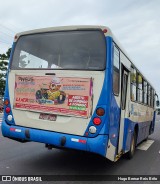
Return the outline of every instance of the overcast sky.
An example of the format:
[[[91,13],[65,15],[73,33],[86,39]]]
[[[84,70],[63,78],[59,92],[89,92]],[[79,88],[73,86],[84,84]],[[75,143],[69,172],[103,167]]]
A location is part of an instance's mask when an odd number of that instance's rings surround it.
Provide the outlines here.
[[[132,60],[136,65],[151,82],[160,96],[160,0],[89,0],[13,0],[0,0],[1,3],[0,8],[0,53],[6,52],[7,48],[12,45],[14,35],[18,32],[37,28],[70,25],[104,25],[110,27],[112,31],[129,55]]]

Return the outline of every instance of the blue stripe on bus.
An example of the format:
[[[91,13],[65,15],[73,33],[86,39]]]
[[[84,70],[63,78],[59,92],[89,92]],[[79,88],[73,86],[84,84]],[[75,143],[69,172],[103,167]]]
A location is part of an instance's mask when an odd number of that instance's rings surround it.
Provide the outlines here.
[[[131,140],[133,133],[134,128],[136,123],[134,123],[130,120],[129,119],[125,119],[124,123],[124,127],[123,142],[123,151],[129,151],[130,150]]]
[[[8,124],[13,125],[15,125],[14,117],[12,113],[12,111],[11,104],[7,105],[7,107],[9,107],[11,109],[10,113],[7,114],[5,111],[5,109],[4,112],[4,116]],[[8,81],[9,71],[8,69],[7,74],[6,80],[5,91],[4,100],[8,99],[10,102],[9,88]],[[12,56],[13,58],[13,54],[15,47],[15,43],[13,43],[11,51],[11,54],[9,60],[8,68],[10,68],[11,62]],[[6,117],[9,115],[12,115],[13,118],[12,121],[8,121]],[[6,105],[4,105],[4,109],[6,108]]]
[[[31,128],[27,128],[18,126],[10,126],[6,124],[4,120],[3,121],[2,126],[2,130],[3,136],[8,137],[14,139],[14,138],[22,140],[38,142],[49,144],[57,147],[62,148],[61,143],[61,138],[64,137],[66,138],[66,143],[63,147],[63,148],[67,148],[80,150],[87,151],[99,154],[103,156],[105,156],[106,152],[106,142],[108,142],[108,136],[106,135],[99,135],[95,138],[85,138],[87,137],[73,135],[54,132],[44,130],[40,130]],[[26,138],[25,134],[25,130],[29,130],[30,138]],[[77,140],[82,140],[78,142]]]
[[[106,104],[109,104],[107,113],[108,112],[106,116],[108,117],[106,125],[108,125],[108,129],[109,137],[110,141],[114,147],[117,147],[118,143],[119,130],[120,116],[120,108],[117,103],[113,92],[113,42],[112,38],[108,38],[108,49],[107,53],[109,53],[107,61],[108,61],[107,65],[108,73],[107,81],[105,81],[105,84],[108,86],[107,93],[106,95],[104,93],[104,97],[105,96],[107,95],[108,96]]]
[[[98,102],[91,119],[86,130],[84,134],[85,137],[87,132],[88,133],[88,137],[95,137],[99,135],[100,134],[109,134],[109,119],[110,103],[111,99],[112,85],[112,79],[111,74],[112,70],[111,63],[111,59],[112,55],[109,53],[111,53],[112,45],[112,38],[110,37],[106,37],[106,42],[107,46],[106,49],[107,54],[106,63],[105,77],[104,78],[102,90],[100,94],[100,96]],[[97,126],[96,125],[97,130],[95,134],[91,134],[89,131],[89,127],[92,126],[94,126],[93,121],[94,117],[97,117],[96,113],[96,109],[99,107],[101,107],[105,109],[105,115],[101,117],[102,122],[101,125]]]
[[[123,144],[123,151],[129,151],[131,143],[131,139],[133,135],[134,129],[135,131],[135,126],[138,126],[137,144],[138,144],[149,136],[150,129],[151,125],[151,121],[143,122],[134,122],[129,119],[125,119],[124,125],[124,129]],[[153,121],[154,123],[154,120]]]
[[[113,146],[114,145],[116,147],[117,147],[119,138],[119,132],[120,116],[120,109],[118,105],[114,96],[115,95],[112,95],[111,104],[110,102],[111,107],[110,112],[110,122],[109,120],[110,124],[109,133],[109,138]]]

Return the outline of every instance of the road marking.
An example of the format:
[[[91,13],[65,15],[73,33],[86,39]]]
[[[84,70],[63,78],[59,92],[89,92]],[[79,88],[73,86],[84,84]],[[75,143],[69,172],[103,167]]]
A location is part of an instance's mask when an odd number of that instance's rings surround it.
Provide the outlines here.
[[[147,151],[149,148],[154,142],[154,140],[148,140],[143,142],[136,148],[142,150]]]

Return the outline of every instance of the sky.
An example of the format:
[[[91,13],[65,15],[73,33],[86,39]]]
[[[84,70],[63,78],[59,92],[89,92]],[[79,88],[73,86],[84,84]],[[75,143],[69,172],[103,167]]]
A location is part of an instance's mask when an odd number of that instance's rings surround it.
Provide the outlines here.
[[[110,28],[129,56],[138,68],[151,83],[154,87],[159,95],[160,97],[160,25],[160,0],[89,0],[13,0],[15,1],[7,0],[0,0],[0,53],[5,53],[8,48],[12,46],[14,35],[19,32],[34,29],[48,27],[72,25],[104,25]]]

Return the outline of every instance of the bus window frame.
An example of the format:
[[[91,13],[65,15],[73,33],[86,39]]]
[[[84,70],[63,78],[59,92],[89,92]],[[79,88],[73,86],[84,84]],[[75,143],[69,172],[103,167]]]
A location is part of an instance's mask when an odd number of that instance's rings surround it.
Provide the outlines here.
[[[130,76],[130,98],[132,102],[137,102],[137,69],[133,66],[130,67],[134,69],[132,70],[136,70],[136,85],[134,85],[131,81],[131,75]],[[136,88],[136,99],[134,100],[132,100],[132,88],[133,84]],[[130,70],[130,75],[131,73],[131,72]]]
[[[119,72],[118,79],[118,91],[117,95],[114,91],[113,84],[112,87],[112,91],[115,97],[116,95],[118,97],[120,93],[120,72],[121,74],[120,69],[120,53],[121,51],[117,44],[113,41],[112,44],[113,42],[113,55],[112,59],[113,57],[112,71],[113,75],[112,73],[112,85],[114,81],[113,82],[114,77],[113,79],[114,75],[114,48],[116,48],[118,50],[119,54],[119,71],[118,74]]]
[[[137,74],[137,100],[140,104],[144,104],[143,95],[143,90],[144,92],[143,85],[143,80],[144,80],[142,75],[139,71]],[[142,81],[142,89],[140,89],[139,84],[140,84],[139,81],[139,75],[141,77]],[[142,101],[140,101],[140,92],[138,91],[141,91],[142,95]]]

